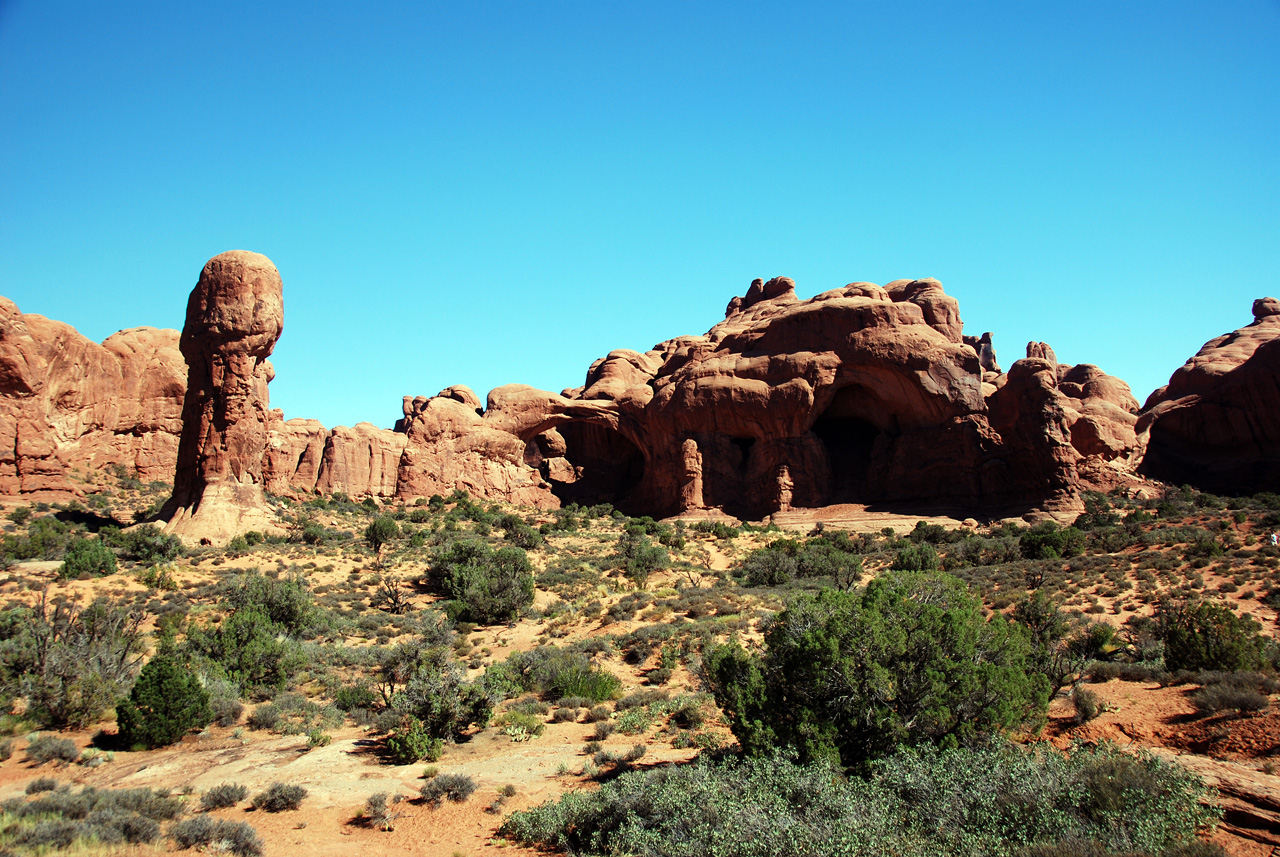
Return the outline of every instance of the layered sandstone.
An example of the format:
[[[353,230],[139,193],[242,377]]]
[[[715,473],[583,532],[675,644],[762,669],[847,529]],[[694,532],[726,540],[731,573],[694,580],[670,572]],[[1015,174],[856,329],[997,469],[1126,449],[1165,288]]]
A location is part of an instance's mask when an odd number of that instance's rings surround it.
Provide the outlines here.
[[[80,491],[71,477],[75,470],[86,472],[117,466],[147,481],[171,479],[182,423],[181,412],[187,374],[176,331],[143,327],[121,331],[97,345],[67,325],[35,314],[22,314],[13,302],[0,297],[0,494]]]
[[[269,529],[275,520],[263,494],[263,460],[266,452],[269,418],[267,385],[275,374],[268,359],[283,330],[283,298],[281,276],[267,257],[247,251],[229,251],[207,262],[190,296],[179,348],[187,361],[188,379],[182,414],[183,425],[174,480],[174,493],[162,513],[170,531],[188,539],[221,543],[249,529]]]
[[[1253,302],[1254,321],[1240,329],[1210,340],[1171,377],[1169,384],[1153,392],[1146,402],[1137,428],[1147,445],[1140,471],[1150,476],[1178,484],[1188,483],[1216,493],[1241,494],[1276,490],[1280,483],[1280,301],[1269,296]]]

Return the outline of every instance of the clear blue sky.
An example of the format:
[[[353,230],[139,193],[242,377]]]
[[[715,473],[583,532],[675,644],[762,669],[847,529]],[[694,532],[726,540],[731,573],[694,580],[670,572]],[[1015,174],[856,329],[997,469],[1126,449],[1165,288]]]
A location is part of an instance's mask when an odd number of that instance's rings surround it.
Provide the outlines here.
[[[286,320],[270,396],[288,417],[392,425],[403,395],[430,395],[455,382],[478,390],[516,381],[554,390],[580,384],[589,362],[616,347],[644,349],[674,335],[705,332],[755,276],[792,275],[803,297],[852,281],[937,276],[959,300],[968,333],[991,330],[1006,368],[1032,339],[1050,342],[1064,362],[1091,362],[1129,381],[1141,400],[1209,338],[1247,323],[1252,299],[1280,291],[1280,4],[1268,2],[771,3],[100,3],[0,0],[0,293],[100,340],[124,326],[181,326],[187,295],[208,257],[237,247],[268,254],[284,275]]]

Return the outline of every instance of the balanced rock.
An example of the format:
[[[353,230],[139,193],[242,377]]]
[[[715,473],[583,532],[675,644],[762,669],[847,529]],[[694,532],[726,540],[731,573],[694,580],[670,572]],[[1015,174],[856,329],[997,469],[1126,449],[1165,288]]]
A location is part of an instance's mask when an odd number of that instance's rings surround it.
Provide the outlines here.
[[[282,283],[279,273],[267,257],[247,251],[229,251],[207,262],[190,296],[180,346],[189,370],[182,415],[183,423],[172,496],[161,515],[168,520],[168,529],[186,539],[222,543],[247,530],[272,528],[274,517],[265,501],[263,465],[270,419],[267,386],[275,373],[267,359],[283,331]]]
[[[1169,384],[1153,392],[1146,402],[1136,429],[1147,445],[1140,470],[1144,474],[1178,484],[1190,484],[1215,493],[1242,494],[1276,490],[1280,485],[1280,301],[1269,296],[1253,302],[1254,321],[1239,330],[1212,339],[1171,376]]]

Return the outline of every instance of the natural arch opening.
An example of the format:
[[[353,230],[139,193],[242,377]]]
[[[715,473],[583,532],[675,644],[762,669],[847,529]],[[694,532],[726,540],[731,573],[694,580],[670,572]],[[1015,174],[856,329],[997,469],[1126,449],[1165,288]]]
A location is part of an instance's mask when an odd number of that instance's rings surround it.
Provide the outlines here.
[[[866,503],[874,499],[869,495],[868,480],[876,442],[883,433],[896,430],[896,417],[885,408],[880,400],[865,389],[855,385],[840,390],[831,403],[815,421],[811,429],[823,446],[830,464],[828,503]]]
[[[644,474],[644,458],[638,447],[615,429],[575,420],[555,429],[563,440],[563,456],[560,462],[543,458],[540,469],[551,486],[551,491],[563,504],[576,503],[583,505],[608,503],[625,510],[630,495],[640,483]]]

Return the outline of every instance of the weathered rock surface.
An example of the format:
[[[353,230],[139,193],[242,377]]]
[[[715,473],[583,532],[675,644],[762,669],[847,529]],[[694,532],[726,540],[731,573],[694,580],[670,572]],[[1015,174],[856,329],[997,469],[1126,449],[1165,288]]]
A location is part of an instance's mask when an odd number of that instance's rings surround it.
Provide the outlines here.
[[[1280,489],[1280,301],[1269,297],[1253,302],[1253,322],[1236,331],[1212,339],[1172,375],[1169,384],[1153,392],[1146,403],[1136,429],[1147,444],[1140,471],[1152,477],[1219,493],[1243,494]]]
[[[267,257],[247,251],[229,251],[207,262],[190,296],[180,346],[189,368],[173,494],[162,513],[170,531],[187,539],[221,543],[246,530],[271,528],[275,518],[265,501],[263,468],[269,421],[267,385],[275,375],[268,359],[283,330],[283,299],[281,276]]]
[[[178,332],[145,327],[121,331],[98,345],[65,324],[34,314],[22,314],[13,302],[0,297],[0,494],[78,491],[69,477],[74,469],[95,470],[117,465],[147,481],[171,479],[181,427],[181,409],[187,370],[178,346]]]
[[[268,355],[282,326],[278,276],[265,257],[234,252],[212,259],[192,297],[181,347],[191,365],[185,417],[189,429],[179,454],[173,514],[177,528],[195,524],[211,490],[225,512],[194,529],[215,540],[262,523],[262,489],[295,496],[332,492],[411,499],[463,489],[476,496],[541,507],[608,502],[632,512],[665,515],[699,511],[748,517],[834,503],[908,503],[918,507],[1002,510],[1068,503],[1080,487],[1107,487],[1127,477],[1140,448],[1133,431],[1138,408],[1126,384],[1089,365],[1063,366],[1043,342],[1028,345],[1028,357],[1001,373],[990,334],[965,338],[957,303],[932,279],[850,284],[801,301],[790,278],[756,280],[707,334],[670,339],[645,352],[616,350],[590,365],[583,385],[557,394],[516,384],[494,389],[484,404],[469,387],[451,386],[433,397],[405,397],[395,431],[363,424],[328,430],[314,420],[288,420],[267,409]],[[16,347],[18,334],[0,338],[0,379],[13,400],[29,396],[31,347]],[[27,462],[38,462],[43,429],[33,432]],[[41,470],[32,463],[27,478],[38,485]]]
[[[1088,464],[1122,460],[1133,451],[1132,426],[1137,408],[1126,385],[1090,366],[1060,367],[1055,360],[1019,361],[1007,376],[999,373],[989,335],[965,343],[958,305],[936,280],[900,280],[889,284],[853,283],[801,302],[789,277],[753,281],[746,295],[730,301],[725,319],[703,336],[684,336],[661,343],[648,352],[616,350],[591,365],[583,386],[554,394],[515,384],[493,391],[484,411],[448,390],[433,398],[406,399],[401,426],[409,436],[399,473],[398,494],[404,499],[463,488],[473,493],[537,505],[609,502],[631,511],[668,515],[712,507],[750,518],[780,510],[842,502],[911,502],[924,505],[999,508],[1036,505],[1068,498],[1087,478]]]

